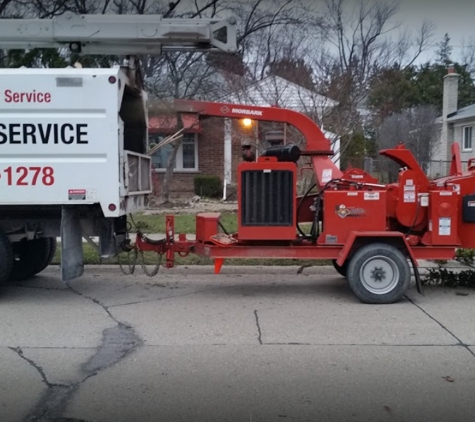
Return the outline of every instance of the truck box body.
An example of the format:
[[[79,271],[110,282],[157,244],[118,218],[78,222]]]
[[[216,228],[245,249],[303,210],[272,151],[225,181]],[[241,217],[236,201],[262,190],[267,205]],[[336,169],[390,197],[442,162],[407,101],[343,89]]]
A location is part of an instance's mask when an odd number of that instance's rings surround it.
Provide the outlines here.
[[[121,112],[128,97],[126,90],[132,91],[127,85],[127,77],[119,67],[109,69],[78,69],[74,68],[58,69],[0,69],[0,206],[81,205],[99,204],[105,217],[117,217],[144,207],[151,188],[150,159],[144,155],[146,139],[146,118],[145,107],[136,110],[136,115],[144,117],[133,122],[128,132],[133,133],[135,124],[145,136],[138,149],[136,139],[134,151],[126,151],[127,141],[124,137],[127,123],[123,121],[135,113]],[[134,104],[144,104],[143,98],[139,98]]]
[[[236,19],[232,17],[224,20],[165,18],[161,15],[81,15],[67,12],[49,19],[3,19],[0,28],[0,49],[7,50],[40,48],[65,49],[79,58],[83,55],[112,55],[121,57],[121,65],[109,69],[93,68],[83,69],[80,65],[63,69],[0,69],[0,282],[22,280],[38,274],[52,262],[59,236],[61,243],[61,276],[64,283],[81,276],[84,270],[83,237],[95,247],[102,258],[110,258],[131,250],[127,215],[145,208],[152,190],[151,160],[148,154],[148,137],[147,100],[139,55],[161,55],[163,51],[237,51]]]

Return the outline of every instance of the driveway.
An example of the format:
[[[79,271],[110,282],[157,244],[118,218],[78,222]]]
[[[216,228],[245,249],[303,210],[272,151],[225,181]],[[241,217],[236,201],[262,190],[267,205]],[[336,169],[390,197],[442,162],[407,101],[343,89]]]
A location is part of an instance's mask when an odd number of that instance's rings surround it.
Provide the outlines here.
[[[0,287],[0,421],[68,421],[72,422],[171,421],[465,421],[473,420],[475,411],[475,290],[426,288],[424,296],[419,296],[413,286],[404,301],[391,305],[364,305],[355,298],[342,278],[330,267],[305,268],[299,275],[296,267],[224,267],[221,275],[213,275],[211,267],[182,267],[161,271],[155,278],[148,278],[137,269],[137,275],[124,276],[117,267],[89,267],[84,277],[65,286],[60,282],[58,267],[51,267],[40,276],[19,286]]]

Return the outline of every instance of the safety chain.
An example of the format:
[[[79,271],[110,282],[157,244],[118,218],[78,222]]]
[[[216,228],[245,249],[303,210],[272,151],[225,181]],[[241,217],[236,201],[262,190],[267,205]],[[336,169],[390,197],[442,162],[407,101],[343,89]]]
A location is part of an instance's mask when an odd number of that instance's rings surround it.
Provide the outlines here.
[[[145,260],[144,256],[143,251],[140,251],[140,252],[142,259],[142,269],[144,273],[145,274],[149,277],[153,277],[157,275],[159,271],[161,264],[163,256],[163,254],[157,254],[158,258],[157,264],[156,264],[154,269],[150,272],[148,270],[146,265],[145,264]]]
[[[120,254],[118,254],[118,263],[122,273],[125,275],[133,275],[135,271],[140,254],[140,263],[143,273],[149,277],[153,277],[157,275],[159,271],[163,258],[163,254],[157,254],[158,258],[155,266],[152,271],[149,271],[145,262],[145,257],[143,251],[138,251],[134,246],[130,251],[126,252],[127,256],[127,262],[123,264],[120,259]],[[127,270],[124,266],[128,266]],[[131,254],[132,256],[132,263],[131,260]]]
[[[133,248],[133,249],[127,252],[127,261],[128,271],[125,270],[123,265],[120,259],[120,252],[117,256],[118,263],[121,270],[124,275],[130,275],[134,274],[137,261],[138,257],[138,253],[136,248]],[[133,262],[131,263],[130,261],[130,257],[131,251],[133,254]]]
[[[130,245],[126,245],[127,249],[121,245],[117,245],[118,250],[122,249],[127,255],[127,262],[123,264],[120,258],[121,254],[118,252],[117,258],[119,267],[124,275],[133,275],[135,271],[137,264],[139,255],[140,255],[141,261],[140,265],[144,274],[149,277],[153,277],[157,275],[159,271],[163,258],[163,254],[158,254],[158,259],[157,263],[152,271],[150,272],[147,267],[145,263],[145,257],[143,251],[138,251],[136,246],[130,247]],[[131,228],[126,231],[128,237]],[[128,266],[127,270],[124,266]],[[131,258],[131,253],[132,255],[132,261]],[[131,219],[133,223],[133,219],[131,218]]]

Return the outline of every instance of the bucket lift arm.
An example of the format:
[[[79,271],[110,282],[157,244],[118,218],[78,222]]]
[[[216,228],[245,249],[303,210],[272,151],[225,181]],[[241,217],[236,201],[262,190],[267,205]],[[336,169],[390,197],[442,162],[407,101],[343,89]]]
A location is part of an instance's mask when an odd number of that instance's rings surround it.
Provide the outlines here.
[[[133,55],[160,54],[164,51],[194,51],[198,52],[218,50],[230,53],[237,51],[236,20],[233,16],[225,20],[209,19],[196,19],[164,18],[160,15],[77,15],[69,12],[51,19],[2,19],[0,27],[0,49],[54,48],[69,48],[73,53],[111,55]]]

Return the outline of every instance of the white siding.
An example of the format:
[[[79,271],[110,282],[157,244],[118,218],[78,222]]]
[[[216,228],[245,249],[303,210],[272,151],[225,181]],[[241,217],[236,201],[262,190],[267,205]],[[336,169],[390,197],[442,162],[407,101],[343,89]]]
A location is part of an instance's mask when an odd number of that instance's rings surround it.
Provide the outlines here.
[[[454,127],[454,140],[460,144],[461,156],[462,161],[466,161],[471,158],[475,158],[475,119],[469,120],[462,123],[458,123]],[[463,146],[463,128],[466,126],[473,126],[472,141],[472,151],[464,151]]]

